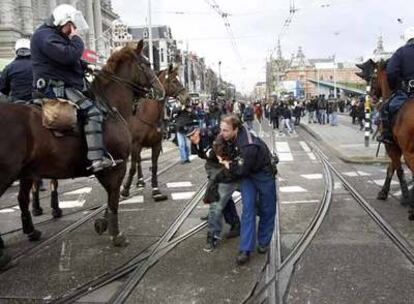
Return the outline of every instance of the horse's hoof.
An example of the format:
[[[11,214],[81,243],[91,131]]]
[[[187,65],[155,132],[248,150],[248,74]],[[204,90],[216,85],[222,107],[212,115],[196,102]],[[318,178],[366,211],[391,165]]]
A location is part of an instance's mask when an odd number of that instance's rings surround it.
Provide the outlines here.
[[[0,256],[0,270],[6,268],[7,265],[11,260],[10,256],[3,252],[0,252],[1,253]]]
[[[136,188],[141,189],[139,188],[144,188],[146,184],[145,183],[143,180],[138,180],[136,184]]]
[[[128,239],[121,233],[120,233],[116,236],[111,236],[111,239],[113,246],[118,247],[126,247],[129,243]]]
[[[29,233],[27,236],[29,240],[29,241],[33,242],[31,241],[36,241],[40,240],[41,236],[41,231],[35,229],[35,230],[32,231],[34,232]]]
[[[158,202],[159,201],[163,201],[168,199],[168,196],[161,193],[159,193],[151,195],[153,196],[154,201]]]
[[[103,218],[98,218],[100,219],[96,219],[94,224],[95,232],[100,235],[101,235],[106,231],[108,227],[108,223],[107,219]]]
[[[386,200],[388,196],[388,195],[389,194],[384,191],[380,191],[377,196],[377,199],[380,200]]]
[[[43,214],[43,210],[40,206],[39,208],[33,208],[32,211],[32,215],[35,216],[39,216]]]
[[[53,209],[52,214],[53,218],[58,218],[62,217],[62,210],[59,208],[55,209]]]
[[[122,189],[120,193],[122,197],[129,197],[130,193],[129,194],[129,189],[124,187],[122,187]]]

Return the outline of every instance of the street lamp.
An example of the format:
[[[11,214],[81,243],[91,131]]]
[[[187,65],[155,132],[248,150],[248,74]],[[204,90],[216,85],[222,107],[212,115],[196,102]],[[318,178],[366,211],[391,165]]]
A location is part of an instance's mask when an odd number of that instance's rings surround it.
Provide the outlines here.
[[[219,75],[219,90],[221,86],[221,63],[223,62],[219,61],[218,63]]]

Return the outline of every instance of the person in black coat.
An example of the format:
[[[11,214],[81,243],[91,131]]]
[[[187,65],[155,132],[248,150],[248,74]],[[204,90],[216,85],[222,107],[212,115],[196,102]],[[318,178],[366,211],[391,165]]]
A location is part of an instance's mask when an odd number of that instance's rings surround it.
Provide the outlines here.
[[[3,70],[0,77],[0,92],[8,97],[8,101],[13,102],[20,101],[28,101],[32,99],[32,93],[33,73],[30,49],[30,40],[26,39],[17,39],[15,46],[16,58],[9,64]]]

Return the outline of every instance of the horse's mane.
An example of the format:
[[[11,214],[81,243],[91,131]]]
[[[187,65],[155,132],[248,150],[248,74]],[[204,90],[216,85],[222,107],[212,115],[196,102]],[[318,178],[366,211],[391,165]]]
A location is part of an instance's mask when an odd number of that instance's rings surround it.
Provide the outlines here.
[[[115,73],[116,70],[118,66],[122,63],[126,61],[133,60],[135,57],[135,49],[129,46],[126,46],[121,49],[113,53],[109,58],[107,62],[103,68],[102,69],[110,73]]]
[[[388,62],[389,62],[389,59],[383,60],[382,58],[378,63],[378,68],[381,70],[386,70]]]

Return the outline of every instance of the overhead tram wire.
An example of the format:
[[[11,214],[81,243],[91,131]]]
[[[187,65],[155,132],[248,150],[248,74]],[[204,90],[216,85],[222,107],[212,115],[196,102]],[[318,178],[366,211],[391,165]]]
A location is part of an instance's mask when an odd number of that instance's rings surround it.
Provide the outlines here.
[[[241,66],[243,66],[243,61],[242,59],[236,43],[235,38],[232,31],[228,17],[232,14],[223,11],[219,6],[215,0],[204,0],[223,20],[224,21],[224,25],[231,40],[232,47],[238,59]]]

